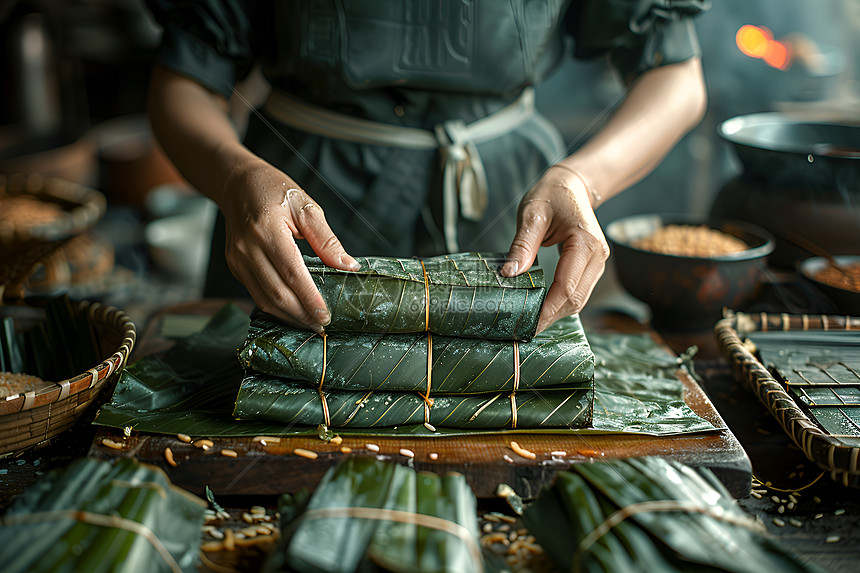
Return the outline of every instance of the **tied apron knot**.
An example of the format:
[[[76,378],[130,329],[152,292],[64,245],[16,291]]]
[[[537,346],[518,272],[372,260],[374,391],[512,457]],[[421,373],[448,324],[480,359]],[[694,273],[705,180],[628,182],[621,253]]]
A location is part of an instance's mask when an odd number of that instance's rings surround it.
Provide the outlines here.
[[[456,233],[457,209],[459,205],[459,215],[468,220],[477,222],[483,219],[488,205],[488,188],[486,174],[476,144],[471,140],[467,125],[462,120],[450,120],[436,126],[435,132],[439,147],[443,176],[443,211],[446,248],[453,253],[459,249]]]
[[[516,100],[484,117],[468,123],[455,119],[438,124],[433,130],[395,125],[351,116],[317,106],[277,90],[271,92],[264,106],[266,112],[287,126],[320,136],[363,144],[399,147],[410,149],[437,149],[440,154],[442,174],[443,224],[445,247],[449,253],[460,252],[457,224],[460,217],[470,221],[481,221],[489,204],[486,172],[477,148],[478,144],[498,138],[514,131],[527,122],[533,120],[543,124],[547,122],[535,109],[533,88],[527,86]],[[548,161],[552,154],[547,151]]]

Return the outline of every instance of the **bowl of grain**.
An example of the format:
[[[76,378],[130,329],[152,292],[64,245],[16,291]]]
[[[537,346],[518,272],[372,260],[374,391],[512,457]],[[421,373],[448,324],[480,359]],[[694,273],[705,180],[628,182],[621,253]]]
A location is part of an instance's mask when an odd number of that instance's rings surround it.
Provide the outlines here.
[[[612,249],[612,256],[619,281],[628,292],[648,305],[652,314],[651,321],[656,326],[691,330],[709,328],[722,317],[724,309],[741,309],[755,298],[760,289],[767,258],[774,248],[774,239],[768,231],[744,222],[715,220],[687,215],[642,214],[619,219],[606,226],[606,235]]]
[[[809,281],[833,303],[833,313],[860,316],[860,256],[842,255],[835,255],[832,260],[822,257],[813,257],[805,259],[798,264],[798,269],[801,275]]]

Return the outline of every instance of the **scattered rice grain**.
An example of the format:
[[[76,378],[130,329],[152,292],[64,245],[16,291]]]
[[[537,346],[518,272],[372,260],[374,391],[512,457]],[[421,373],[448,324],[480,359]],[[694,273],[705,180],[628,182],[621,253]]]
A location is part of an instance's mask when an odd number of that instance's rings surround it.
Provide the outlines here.
[[[170,466],[175,467],[179,465],[174,458],[173,452],[170,447],[166,447],[164,451],[164,456],[167,462]]]
[[[773,495],[772,497],[771,495],[771,500],[775,503],[780,503],[780,500],[778,496]]]
[[[430,431],[433,432],[437,431],[436,430],[435,426],[434,426],[428,422],[424,422],[424,427]]]
[[[178,440],[184,443],[189,443],[192,441],[191,437],[185,434],[180,433],[176,436]]]
[[[200,439],[193,443],[193,446],[207,450],[215,445],[211,440],[205,439]]]
[[[482,532],[484,533],[488,533],[492,532],[493,528],[492,524],[490,523],[484,523],[482,527]]]
[[[255,537],[258,535],[257,528],[255,527],[247,527],[240,530],[239,533],[244,534],[246,537],[251,538]]]
[[[565,451],[552,451],[550,455],[554,457],[563,457],[567,455],[567,452]]]
[[[799,520],[795,518],[788,518],[788,523],[793,526],[798,528],[802,527],[803,523]]]
[[[272,531],[271,529],[263,526],[257,526],[256,529],[257,534],[262,535],[269,535],[273,532]]]
[[[250,514],[246,512],[243,512],[241,516],[243,521],[249,524],[253,523],[254,521],[254,517]]]
[[[220,541],[209,541],[202,543],[200,547],[202,551],[209,553],[214,552],[219,552],[224,548],[224,544]]]
[[[434,452],[433,452],[428,455],[429,459],[434,460],[434,461],[438,459],[439,455],[438,453]]]
[[[220,452],[223,456],[236,458],[237,456],[238,458],[238,453],[234,450],[230,449],[222,449]]]
[[[514,452],[522,457],[533,460],[536,459],[536,454],[530,451],[523,448],[515,441],[511,441],[509,445]]]
[[[813,519],[817,520],[823,518],[824,516],[824,514],[823,513],[819,513],[814,515]]]
[[[264,515],[266,514],[266,509],[262,506],[252,506],[249,513],[253,516]]]
[[[783,514],[785,511],[785,507],[784,505],[780,505],[777,510],[779,514]]]
[[[846,511],[844,508],[839,508],[841,509],[838,509],[833,512],[834,516],[839,516],[843,515]]]
[[[346,446],[342,446],[340,449],[340,452],[344,454],[348,454],[352,452],[351,448]]]
[[[342,443],[343,439],[340,435],[335,435],[330,441],[331,444],[338,446]]]
[[[757,499],[762,499],[762,495],[758,493],[755,491],[751,491],[751,496]]]
[[[840,541],[840,536],[836,535],[830,535],[832,536],[828,536],[825,540],[825,543],[829,543],[827,544],[834,543]]]
[[[119,450],[124,449],[124,445],[113,440],[108,438],[104,438],[101,443],[105,446],[112,449]]]
[[[379,452],[380,450],[379,446],[375,444],[369,443],[366,444],[366,449],[373,452]]]
[[[408,458],[414,458],[415,455],[413,451],[405,448],[401,448],[399,451],[400,455],[404,456]]]
[[[775,525],[779,527],[784,527],[786,522],[779,518],[773,518],[773,520],[772,520]]]
[[[294,448],[292,452],[294,455],[302,457],[309,459],[314,460],[318,458],[318,454],[314,451],[308,450],[301,448]]]
[[[817,496],[813,496],[813,501],[816,503],[821,503],[821,499]]]
[[[232,529],[228,529],[224,532],[225,536],[223,543],[225,551],[233,551],[235,548],[235,535]]]
[[[498,543],[502,543],[503,541],[507,541],[507,536],[503,533],[495,533],[488,535],[481,538],[482,543],[486,545],[490,545]]]
[[[280,437],[264,436],[257,436],[252,439],[252,443],[260,442],[264,447],[270,443],[280,443]]]
[[[509,463],[513,463],[513,460],[509,455],[505,454],[504,453],[503,458],[504,460]]]

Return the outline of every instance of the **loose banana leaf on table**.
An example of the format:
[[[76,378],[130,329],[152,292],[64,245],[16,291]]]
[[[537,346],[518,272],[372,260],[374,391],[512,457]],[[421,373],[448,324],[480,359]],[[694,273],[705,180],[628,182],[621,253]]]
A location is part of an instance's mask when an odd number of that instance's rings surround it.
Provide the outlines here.
[[[343,573],[384,571],[410,573],[477,573],[486,570],[479,543],[476,498],[462,475],[454,473],[441,476],[428,472],[419,472],[398,464],[361,457],[347,457],[344,461],[329,470],[309,500],[302,494],[282,497],[280,505],[282,532],[281,540],[263,568],[264,573],[292,571],[303,573]]]
[[[168,434],[184,433],[195,436],[316,435],[317,427],[291,426],[283,423],[233,419],[232,414],[244,371],[235,355],[248,334],[249,316],[234,305],[225,305],[200,332],[179,339],[174,347],[164,354],[145,357],[124,369],[110,402],[100,408],[95,424],[119,428],[131,427],[138,431]],[[684,386],[676,376],[679,367],[676,358],[646,335],[589,334],[588,339],[596,357],[594,415],[591,428],[574,430],[580,432],[669,435],[717,430],[711,423],[695,414],[683,401]],[[341,435],[441,436],[512,432],[507,429],[488,430],[441,428],[432,433],[420,423],[395,428],[339,429]],[[515,432],[554,433],[573,430],[519,428]]]
[[[262,313],[254,313],[248,338],[239,355],[243,364],[248,368],[282,378],[319,384],[324,371],[323,387],[330,390],[427,391],[428,349],[432,352],[431,394],[468,394],[515,390],[515,356],[519,361],[518,389],[557,387],[590,382],[594,373],[594,358],[578,315],[561,319],[526,343],[440,336],[432,336],[432,350],[426,333],[393,335],[350,333],[329,333],[325,338],[314,332],[292,328]]]
[[[591,572],[642,571],[680,572],[719,571],[758,573],[765,571],[795,572],[816,571],[769,538],[762,524],[743,511],[709,470],[696,470],[681,463],[653,457],[608,460],[597,464],[574,464],[569,471],[559,472],[551,485],[544,487],[534,502],[527,507],[523,516],[524,523],[560,570]]]
[[[305,257],[305,263],[331,314],[331,322],[326,329],[332,332],[411,333],[429,331],[441,335],[504,340],[528,340],[534,335],[546,290],[543,271],[536,267],[516,277],[503,277],[499,272],[505,261],[505,254],[459,253],[422,260],[375,257],[357,258],[362,268],[357,271],[342,271],[325,266],[318,258]]]
[[[562,389],[523,390],[515,393],[503,392],[480,394],[437,394],[426,412],[424,399],[418,392],[336,391],[323,391],[329,414],[329,426],[333,428],[383,428],[407,425],[421,425],[426,421],[437,428],[481,429],[490,430],[541,428],[556,428],[575,429],[588,427],[592,421],[593,385],[590,381]],[[257,373],[251,373],[243,380],[236,402],[234,417],[239,420],[269,420],[289,425],[315,426],[326,423],[323,401],[318,391],[305,383],[288,381]],[[517,417],[514,423],[514,408]]]
[[[194,572],[197,566],[201,530],[206,502],[172,485],[162,470],[125,457],[110,462],[80,457],[67,466],[44,475],[18,497],[4,516],[0,517],[0,561],[4,573],[103,571],[136,573],[177,571]]]

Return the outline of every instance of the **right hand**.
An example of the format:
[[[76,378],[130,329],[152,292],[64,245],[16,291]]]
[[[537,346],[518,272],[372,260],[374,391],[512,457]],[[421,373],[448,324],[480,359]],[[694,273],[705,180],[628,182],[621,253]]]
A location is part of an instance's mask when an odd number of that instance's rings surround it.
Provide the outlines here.
[[[244,286],[260,309],[294,326],[307,328],[321,332],[331,319],[324,301],[303,261],[296,239],[305,239],[324,264],[342,270],[359,270],[360,264],[346,252],[326,221],[322,208],[289,177],[263,160],[257,159],[234,169],[226,179],[220,197],[219,206],[226,219],[226,260],[231,271]]]

